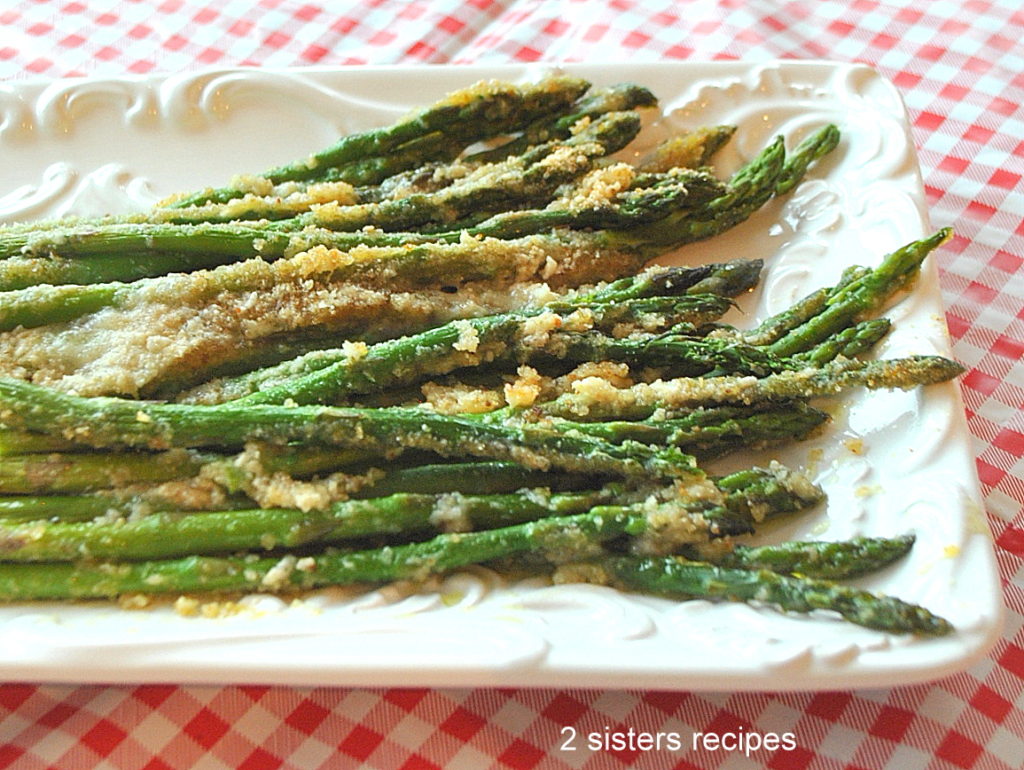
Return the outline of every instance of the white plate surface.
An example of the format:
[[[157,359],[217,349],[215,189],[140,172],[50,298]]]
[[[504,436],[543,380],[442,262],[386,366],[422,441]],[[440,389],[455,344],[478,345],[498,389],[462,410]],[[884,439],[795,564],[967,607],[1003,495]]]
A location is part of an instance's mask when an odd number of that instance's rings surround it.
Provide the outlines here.
[[[958,632],[939,641],[904,638],[867,630],[828,617],[787,616],[751,606],[669,602],[598,587],[510,583],[485,570],[467,570],[422,593],[325,591],[290,605],[271,597],[251,597],[247,611],[221,619],[185,618],[165,608],[129,612],[108,604],[0,606],[0,678],[39,681],[261,683],[304,685],[541,686],[729,690],[885,687],[942,676],[969,665],[996,640],[1001,622],[1000,589],[957,386],[949,384],[921,391],[852,393],[826,436],[780,452],[781,461],[810,469],[829,494],[828,505],[765,532],[760,539],[832,539],[913,532],[919,540],[908,559],[858,584],[922,604],[952,621]],[[340,133],[385,124],[407,110],[484,77],[539,78],[544,68],[348,68],[283,72],[242,70],[155,77],[0,84],[0,221],[134,211],[173,191],[226,182],[234,173],[260,170],[326,146]],[[764,283],[730,320],[743,326],[836,279],[847,264],[876,264],[884,253],[930,232],[922,186],[902,104],[896,90],[868,67],[790,62],[755,66],[737,63],[568,67],[600,85],[630,79],[648,86],[662,99],[660,117],[650,119],[635,147],[649,146],[672,129],[727,122],[740,130],[715,162],[727,174],[780,133],[790,146],[823,123],[835,122],[844,134],[841,146],[796,189],[723,237],[679,250],[671,260],[691,264],[740,256],[766,259]],[[896,326],[880,354],[949,353],[935,270],[929,267],[913,292],[888,312]],[[768,455],[748,455],[730,462],[766,462]]]

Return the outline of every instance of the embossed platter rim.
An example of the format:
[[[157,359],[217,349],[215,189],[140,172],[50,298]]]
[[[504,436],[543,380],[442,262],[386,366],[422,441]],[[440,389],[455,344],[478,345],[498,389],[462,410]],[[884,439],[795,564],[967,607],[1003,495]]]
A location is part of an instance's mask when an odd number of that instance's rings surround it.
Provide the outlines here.
[[[216,620],[183,618],[164,608],[129,613],[108,605],[0,606],[0,676],[30,680],[459,686],[500,685],[741,689],[810,689],[888,686],[942,676],[967,665],[995,642],[1001,618],[999,587],[957,388],[951,384],[920,393],[855,393],[824,438],[777,453],[789,465],[810,466],[831,497],[827,508],[776,527],[764,537],[843,537],[916,531],[920,542],[906,562],[860,584],[924,604],[955,622],[959,632],[948,640],[920,641],[886,636],[824,618],[789,617],[742,605],[680,604],[588,586],[546,586],[536,581],[508,584],[486,570],[467,570],[422,593],[325,591],[293,607],[270,597],[253,598],[251,612]],[[8,161],[0,191],[0,218],[12,219],[129,210],[176,190],[193,188],[301,155],[330,141],[338,133],[387,122],[398,113],[482,77],[532,78],[548,68],[527,66],[213,71],[170,76],[3,84],[0,88],[0,144]],[[765,281],[731,319],[743,324],[831,281],[850,263],[873,264],[882,254],[929,231],[921,182],[902,105],[894,88],[866,67],[813,62],[565,66],[599,84],[629,79],[648,85],[662,99],[662,118],[649,121],[639,146],[651,143],[670,127],[732,122],[740,129],[717,161],[724,174],[780,132],[792,143],[825,121],[839,124],[844,142],[801,186],[723,237],[678,251],[670,259],[691,263],[740,254],[766,258]],[[897,325],[882,354],[948,353],[936,272],[931,264],[914,291],[888,313]]]

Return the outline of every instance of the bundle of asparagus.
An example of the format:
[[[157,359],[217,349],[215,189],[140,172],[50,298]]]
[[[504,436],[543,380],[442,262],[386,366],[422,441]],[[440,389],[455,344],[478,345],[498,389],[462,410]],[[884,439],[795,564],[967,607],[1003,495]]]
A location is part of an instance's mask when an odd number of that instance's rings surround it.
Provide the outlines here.
[[[706,165],[732,131],[720,126],[676,138],[637,166],[608,159],[640,130],[635,108],[654,105],[651,93],[631,83],[587,94],[588,83],[561,76],[523,87],[490,82],[458,93],[385,129],[354,135],[303,161],[165,202],[146,213],[128,217],[11,226],[0,230],[0,352],[0,473],[0,599],[11,601],[239,591],[292,591],[337,584],[419,579],[475,563],[544,571],[557,580],[585,579],[663,595],[763,602],[794,613],[825,609],[870,628],[926,635],[949,633],[949,623],[918,607],[832,582],[885,567],[911,549],[912,537],[750,547],[737,541],[764,521],[819,505],[824,495],[804,474],[773,462],[724,475],[708,473],[707,462],[730,452],[804,439],[829,419],[811,400],[857,388],[912,388],[955,378],[961,367],[937,356],[861,361],[890,328],[876,313],[915,276],[924,257],[950,235],[946,230],[897,250],[874,269],[850,268],[840,281],[747,331],[721,322],[736,298],[757,283],[762,264],[743,260],[686,268],[640,268],[651,256],[737,225],[773,196],[788,192],[839,139],[832,125],[812,134],[788,156],[779,139],[724,183]],[[85,340],[99,329],[115,331],[99,344],[124,361],[115,376],[97,373],[99,357]],[[110,342],[126,330],[148,339],[156,364]],[[171,313],[184,341],[163,339],[138,319]],[[233,332],[214,335],[203,324],[247,329],[244,345]]]
[[[465,90],[393,126],[344,138],[336,149],[240,182],[234,188],[193,194],[133,216],[0,227],[0,375],[21,376],[87,395],[161,396],[221,374],[243,371],[331,345],[338,337],[377,340],[420,331],[446,321],[529,306],[535,294],[619,278],[678,245],[715,235],[741,222],[775,195],[783,194],[839,142],[834,126],[820,128],[788,154],[779,138],[723,183],[706,164],[731,133],[729,127],[697,131],[641,165],[615,161],[610,155],[630,142],[641,128],[637,110],[655,104],[647,89],[628,84],[588,95],[579,79],[559,77],[522,87],[491,83]],[[342,165],[375,160],[388,167],[382,178],[354,186],[337,178]],[[476,141],[505,136],[518,131],[494,152],[465,152]]]

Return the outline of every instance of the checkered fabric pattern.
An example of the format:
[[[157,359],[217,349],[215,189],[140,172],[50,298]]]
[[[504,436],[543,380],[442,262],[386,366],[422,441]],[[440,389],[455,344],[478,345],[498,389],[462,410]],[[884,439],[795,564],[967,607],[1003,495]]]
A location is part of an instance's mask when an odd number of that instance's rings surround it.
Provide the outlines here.
[[[241,64],[275,66],[409,63],[823,58],[872,64],[901,89],[911,114],[934,225],[955,225],[958,235],[941,253],[941,284],[956,357],[969,367],[962,388],[1009,612],[1003,637],[989,656],[963,673],[932,684],[887,690],[806,694],[707,694],[629,691],[296,689],[255,687],[89,687],[10,684],[0,686],[0,768],[303,768],[695,768],[977,768],[985,770],[1020,768],[1024,759],[1024,382],[1024,193],[1024,13],[1018,0],[901,1],[662,0],[368,0],[319,3],[290,0],[143,1],[17,0],[0,4],[0,79],[162,72]],[[630,730],[688,739],[693,731],[793,734],[796,748],[745,755],[742,751],[648,750],[601,741]]]

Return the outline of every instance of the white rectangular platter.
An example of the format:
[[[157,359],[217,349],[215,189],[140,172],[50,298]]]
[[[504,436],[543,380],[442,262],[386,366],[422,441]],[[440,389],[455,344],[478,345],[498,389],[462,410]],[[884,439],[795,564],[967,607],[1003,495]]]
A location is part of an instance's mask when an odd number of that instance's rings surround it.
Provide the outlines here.
[[[781,451],[735,458],[730,463],[780,461],[808,469],[829,495],[828,504],[766,531],[760,539],[832,539],[913,532],[918,540],[908,559],[856,584],[924,605],[954,623],[957,633],[937,641],[891,636],[822,616],[783,615],[759,606],[665,601],[594,586],[550,586],[538,581],[510,583],[485,570],[466,570],[419,594],[386,589],[357,593],[329,590],[291,602],[267,596],[249,597],[244,611],[220,618],[184,617],[165,605],[131,612],[108,603],[0,605],[0,678],[9,680],[104,682],[274,683],[298,685],[614,687],[703,690],[852,688],[889,686],[939,677],[969,665],[996,640],[1002,615],[999,583],[956,383],[910,392],[857,392],[845,397],[825,435]],[[0,84],[0,222],[133,211],[175,191],[225,183],[233,174],[259,171],[330,144],[339,134],[388,123],[404,112],[482,78],[535,79],[548,71],[540,66],[211,71],[171,76]],[[744,256],[766,260],[763,282],[728,319],[743,327],[836,279],[848,264],[875,265],[885,253],[930,231],[920,176],[902,102],[894,88],[868,67],[816,62],[572,66],[565,69],[602,85],[629,79],[650,87],[662,104],[629,152],[650,146],[672,130],[726,122],[740,128],[715,161],[721,174],[729,173],[780,133],[789,147],[826,122],[839,125],[843,141],[790,195],[777,199],[727,235],[683,248],[668,259],[684,265]],[[911,294],[888,311],[896,326],[878,355],[949,354],[936,274],[929,266]]]

